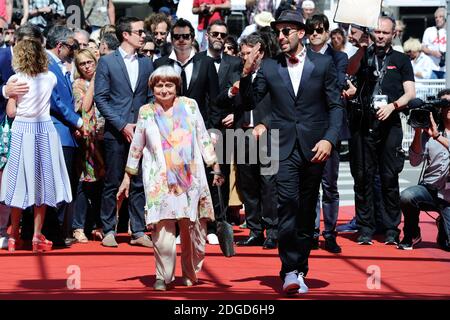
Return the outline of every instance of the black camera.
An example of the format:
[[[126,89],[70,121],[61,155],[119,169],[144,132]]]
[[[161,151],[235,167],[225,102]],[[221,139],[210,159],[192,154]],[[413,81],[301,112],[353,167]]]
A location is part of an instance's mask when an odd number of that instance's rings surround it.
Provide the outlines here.
[[[440,68],[441,67],[445,67],[446,59],[446,54],[445,52],[441,52],[440,51],[441,55],[439,63]]]
[[[432,112],[433,118],[436,122],[440,122],[439,112],[441,108],[450,107],[450,101],[443,99],[435,99],[435,97],[427,97],[426,101],[417,98],[412,100],[408,103],[408,108],[410,111],[410,115],[408,120],[408,124],[413,128],[420,128],[425,129],[431,127],[430,114]]]

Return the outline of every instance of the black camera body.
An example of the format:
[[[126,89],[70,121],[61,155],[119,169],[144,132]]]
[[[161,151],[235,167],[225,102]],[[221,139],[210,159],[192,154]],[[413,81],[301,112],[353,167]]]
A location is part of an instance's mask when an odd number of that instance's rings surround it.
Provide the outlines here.
[[[408,108],[410,112],[410,115],[407,123],[413,128],[420,128],[425,129],[431,127],[430,112],[433,116],[433,118],[437,124],[440,120],[439,112],[441,108],[450,107],[450,101],[443,99],[435,99],[435,97],[428,97],[426,101],[417,98],[412,100],[408,104]]]
[[[440,68],[441,67],[445,67],[446,59],[446,52],[441,52],[440,51],[441,55],[439,63]]]

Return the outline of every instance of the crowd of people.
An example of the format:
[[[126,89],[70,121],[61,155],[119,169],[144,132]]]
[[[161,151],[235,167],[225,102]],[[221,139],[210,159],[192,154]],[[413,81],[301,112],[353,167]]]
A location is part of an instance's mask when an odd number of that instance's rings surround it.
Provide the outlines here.
[[[319,248],[321,234],[324,249],[335,254],[343,251],[336,238],[339,231],[358,231],[357,243],[370,246],[376,233],[384,234],[384,243],[407,251],[421,242],[419,223],[420,209],[439,212],[439,246],[450,250],[450,209],[449,160],[450,106],[431,117],[430,128],[417,128],[409,153],[411,165],[427,163],[421,183],[400,193],[398,180],[406,158],[403,148],[400,115],[415,96],[415,79],[441,78],[445,71],[445,8],[435,12],[436,27],[426,29],[422,43],[412,38],[401,44],[401,25],[389,16],[381,15],[378,27],[369,32],[357,25],[339,25],[331,30],[329,17],[317,11],[314,1],[259,1],[250,4],[249,24],[238,37],[231,36],[225,19],[230,0],[193,0],[192,13],[199,16],[196,29],[190,21],[176,16],[176,2],[163,1],[148,18],[116,17],[113,1],[78,1],[84,12],[81,28],[70,28],[64,18],[69,1],[29,1],[22,1],[22,15],[18,15],[11,1],[0,1],[0,20],[3,24],[0,54],[2,149],[6,164],[1,172],[0,204],[0,232],[2,247],[12,252],[25,248],[30,239],[35,253],[99,239],[105,247],[118,247],[117,237],[121,215],[126,212],[131,245],[153,248],[156,264],[155,290],[166,290],[175,278],[176,244],[180,244],[183,282],[187,287],[195,284],[205,256],[206,243],[219,245],[217,222],[226,221],[249,229],[249,237],[235,243],[239,246],[259,246],[268,250],[279,249],[282,287],[287,294],[306,293],[309,251]],[[340,141],[349,140],[351,173],[354,179],[355,219],[345,226],[337,226],[339,207],[338,173]],[[399,228],[403,211],[405,225],[402,241]],[[443,90],[439,98],[450,100],[449,90]],[[245,224],[240,219],[240,209],[245,211]],[[324,230],[320,232],[320,216],[323,214]]]

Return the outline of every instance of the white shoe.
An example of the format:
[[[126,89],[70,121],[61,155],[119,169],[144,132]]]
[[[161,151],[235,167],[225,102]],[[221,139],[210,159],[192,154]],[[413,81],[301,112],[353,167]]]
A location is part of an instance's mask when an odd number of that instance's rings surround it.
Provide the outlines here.
[[[298,293],[298,292],[300,288],[300,283],[298,279],[300,277],[298,276],[297,271],[294,271],[286,273],[283,286],[283,291],[287,293],[288,294],[293,294]]]
[[[212,233],[207,235],[207,240],[210,245],[219,245],[219,241],[217,235]]]
[[[181,243],[180,235],[179,234],[176,238],[176,245],[180,245]]]
[[[3,236],[1,237],[0,238],[0,249],[8,249],[8,236]]]
[[[303,294],[303,293],[307,293],[309,289],[306,285],[304,281],[304,275],[303,273],[299,273],[298,276],[298,281],[300,284],[300,288],[298,289],[298,293]]]

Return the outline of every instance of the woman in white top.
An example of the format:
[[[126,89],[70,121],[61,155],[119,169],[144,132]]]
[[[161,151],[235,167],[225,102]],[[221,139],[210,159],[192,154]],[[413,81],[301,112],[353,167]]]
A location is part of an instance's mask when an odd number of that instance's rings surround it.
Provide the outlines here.
[[[434,66],[434,64],[432,60],[429,56],[422,52],[422,46],[419,40],[414,38],[410,38],[404,43],[403,48],[404,52],[410,57],[414,72],[415,80],[422,79],[430,79]]]
[[[34,233],[32,243],[34,252],[51,250],[52,242],[47,240],[41,232],[42,226],[45,216],[46,206],[56,207],[59,202],[72,202],[70,183],[59,137],[50,117],[50,98],[57,81],[56,76],[48,70],[48,59],[45,51],[41,44],[33,40],[22,40],[14,47],[13,66],[17,74],[11,77],[9,81],[17,79],[28,83],[29,92],[15,99],[10,98],[7,107],[7,113],[10,118],[15,117],[11,130],[10,151],[9,158],[4,170],[0,195],[0,200],[12,208],[11,215],[12,232],[8,242],[8,250],[13,253],[18,245],[19,237],[19,223],[22,210],[34,205]]]

